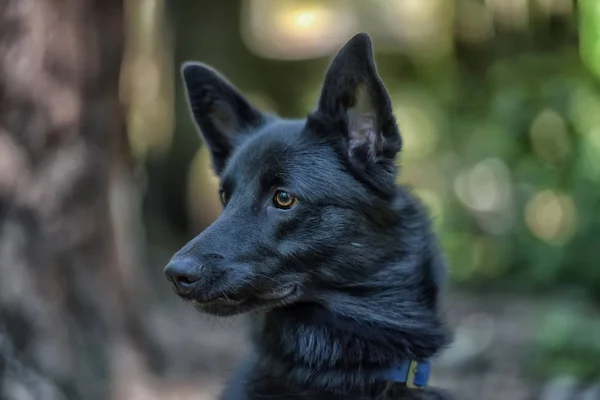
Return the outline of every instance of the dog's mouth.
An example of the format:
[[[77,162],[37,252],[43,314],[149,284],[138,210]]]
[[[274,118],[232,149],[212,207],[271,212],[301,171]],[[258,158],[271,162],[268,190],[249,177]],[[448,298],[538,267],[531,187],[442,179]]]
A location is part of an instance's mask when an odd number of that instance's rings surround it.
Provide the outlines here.
[[[219,316],[230,316],[250,312],[264,311],[290,304],[300,296],[299,286],[295,284],[287,284],[271,290],[252,294],[247,296],[232,294],[223,294],[217,297],[207,300],[191,299],[195,306],[202,312]]]

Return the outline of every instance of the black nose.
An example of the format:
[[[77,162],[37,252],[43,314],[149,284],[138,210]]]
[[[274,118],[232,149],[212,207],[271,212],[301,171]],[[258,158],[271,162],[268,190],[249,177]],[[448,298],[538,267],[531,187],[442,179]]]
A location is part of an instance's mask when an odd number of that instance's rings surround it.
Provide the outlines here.
[[[202,266],[195,260],[187,258],[178,258],[176,259],[172,259],[165,268],[164,272],[167,278],[175,287],[180,294],[190,294],[194,289],[196,282],[200,280],[202,270]]]

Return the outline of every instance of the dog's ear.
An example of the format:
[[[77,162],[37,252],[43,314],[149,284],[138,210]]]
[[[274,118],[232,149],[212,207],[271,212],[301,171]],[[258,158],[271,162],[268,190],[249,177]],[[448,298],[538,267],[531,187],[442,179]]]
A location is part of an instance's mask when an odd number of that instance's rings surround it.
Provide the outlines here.
[[[377,73],[373,55],[371,39],[364,33],[359,33],[351,39],[338,53],[333,60],[326,74],[316,114],[326,118],[342,122],[344,138],[350,160],[355,166],[364,168],[369,166],[382,165],[392,168],[397,153],[401,147],[401,140],[394,116],[390,99],[386,90]]]
[[[211,67],[197,62],[185,62],[182,67],[181,71],[185,86],[189,103],[193,117],[211,154],[213,168],[218,175],[221,173],[237,141],[254,128],[258,127],[264,123],[264,115],[251,105],[238,90],[221,75]]]

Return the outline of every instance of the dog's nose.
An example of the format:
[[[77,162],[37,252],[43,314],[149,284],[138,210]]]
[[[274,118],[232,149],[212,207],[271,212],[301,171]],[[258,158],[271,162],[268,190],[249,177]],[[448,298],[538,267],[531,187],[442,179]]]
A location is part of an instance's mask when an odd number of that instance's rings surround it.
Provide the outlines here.
[[[177,259],[172,259],[165,268],[164,272],[167,278],[175,287],[180,294],[190,294],[194,289],[195,283],[201,279],[202,266],[197,262],[188,258],[183,259],[179,258]]]

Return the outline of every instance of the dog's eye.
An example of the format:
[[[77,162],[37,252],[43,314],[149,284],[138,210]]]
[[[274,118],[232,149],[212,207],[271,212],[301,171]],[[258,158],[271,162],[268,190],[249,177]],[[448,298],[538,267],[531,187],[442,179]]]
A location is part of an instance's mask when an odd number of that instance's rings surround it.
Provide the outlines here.
[[[226,192],[223,190],[219,190],[219,196],[222,203],[224,205],[226,204],[228,199],[227,196]]]
[[[289,193],[285,191],[277,191],[274,196],[273,201],[276,207],[282,209],[289,209],[296,205],[297,201],[297,198],[293,196]]]

